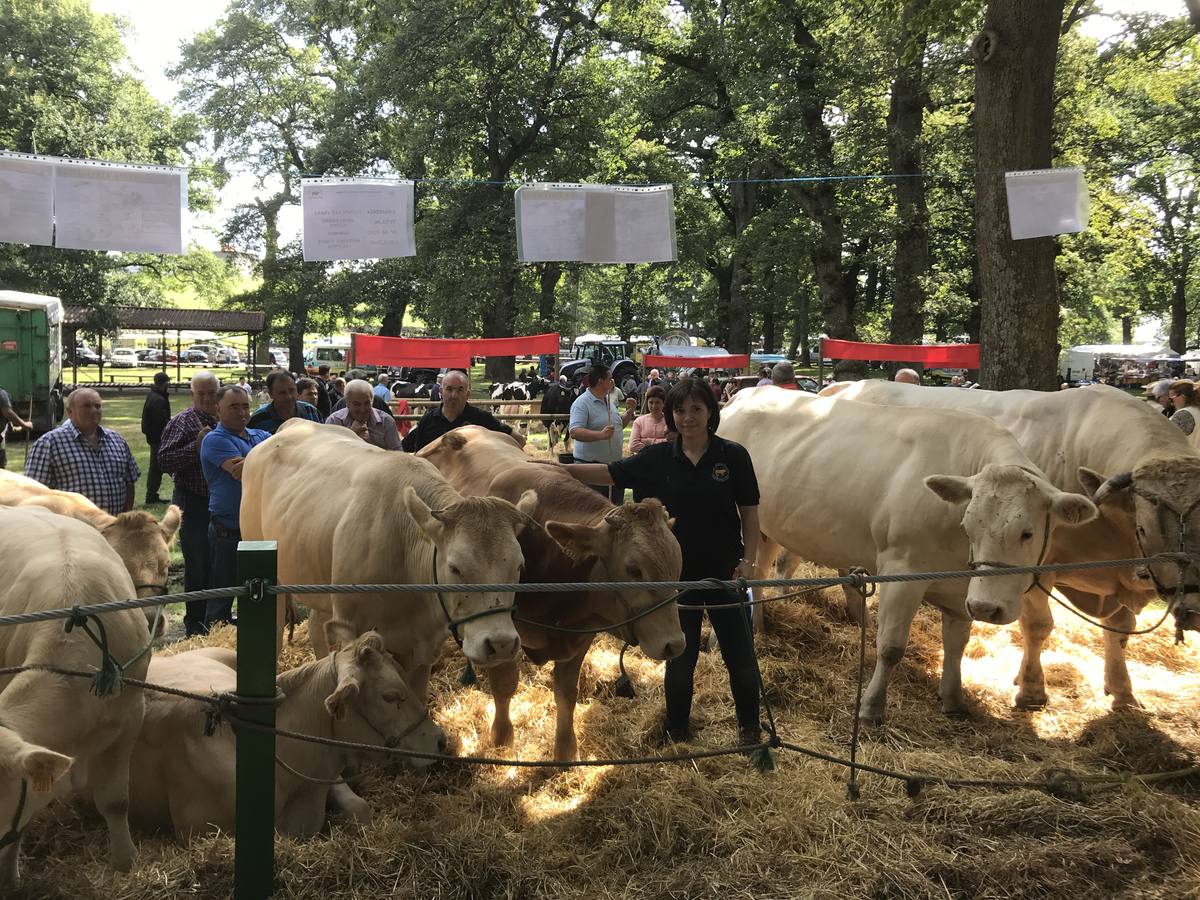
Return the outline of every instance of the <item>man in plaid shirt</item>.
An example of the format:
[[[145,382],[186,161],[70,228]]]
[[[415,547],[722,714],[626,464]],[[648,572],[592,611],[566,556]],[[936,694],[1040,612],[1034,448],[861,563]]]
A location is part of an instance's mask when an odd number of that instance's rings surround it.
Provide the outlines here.
[[[135,485],[141,473],[126,441],[115,431],[100,427],[102,400],[96,390],[79,387],[68,396],[66,405],[68,421],[39,438],[30,449],[24,474],[54,489],[81,493],[112,516],[133,508]]]
[[[193,376],[190,382],[192,405],[169,420],[162,434],[158,455],[161,468],[172,475],[175,487],[172,501],[182,510],[180,544],[184,559],[184,590],[190,592],[210,587],[212,562],[208,533],[209,518],[208,487],[200,464],[200,447],[204,437],[216,426],[218,379],[212,372],[202,371]],[[187,602],[184,624],[187,636],[205,633],[206,600]]]

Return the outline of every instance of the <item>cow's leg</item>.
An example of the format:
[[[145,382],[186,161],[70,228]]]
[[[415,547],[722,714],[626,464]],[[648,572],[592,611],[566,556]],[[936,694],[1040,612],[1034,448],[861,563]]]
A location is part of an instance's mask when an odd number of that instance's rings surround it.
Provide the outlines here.
[[[407,679],[417,698],[423,705],[428,706],[428,687],[431,676],[432,664],[416,664],[407,672]]]
[[[590,641],[577,656],[567,660],[555,661],[553,673],[553,684],[556,707],[556,726],[554,759],[575,761],[578,757],[577,743],[573,725],[575,708],[577,704],[579,675]]]
[[[782,549],[780,544],[765,535],[762,535],[756,562],[756,571],[760,578],[775,577],[772,568]],[[752,588],[753,604],[752,624],[756,635],[764,633],[764,624],[763,587]]]
[[[1126,663],[1126,647],[1130,635],[1104,631],[1105,649],[1105,665],[1104,686],[1105,694],[1112,696],[1112,708],[1116,709],[1129,707],[1140,708],[1141,704],[1134,695]],[[1120,606],[1117,611],[1105,619],[1105,624],[1126,632],[1134,630],[1137,624],[1136,616],[1128,607]]]
[[[331,785],[329,793],[326,799],[326,809],[329,816],[341,822],[348,822],[363,825],[370,824],[373,814],[370,804],[354,792],[350,786],[344,783]]]
[[[1037,709],[1045,706],[1047,698],[1041,661],[1042,648],[1054,625],[1048,595],[1035,587],[1023,596],[1020,622],[1024,643],[1024,651],[1021,665],[1015,684],[1019,687],[1014,705],[1023,709]]]
[[[864,695],[859,715],[862,721],[873,724],[882,724],[885,714],[887,688],[892,672],[904,657],[911,624],[928,585],[920,582],[890,583],[880,585],[876,614],[877,622],[877,658],[873,675]],[[912,571],[911,566],[902,565],[900,571]]]
[[[132,868],[136,853],[128,822],[130,762],[139,729],[126,728],[111,745],[96,755],[89,769],[93,777],[92,794],[97,810],[106,821],[109,838],[110,865],[117,871],[126,872]],[[142,702],[138,696],[139,720]]]
[[[318,660],[323,659],[330,654],[330,647],[326,637],[325,626],[332,617],[328,610],[310,606],[308,622],[310,642],[315,656]]]
[[[862,592],[850,585],[846,584],[842,586],[846,613],[851,622],[860,626],[864,623],[866,614],[866,599]],[[844,577],[848,575],[848,570],[838,569],[838,577]]]
[[[495,709],[491,729],[492,745],[497,746],[510,746],[514,739],[514,731],[510,716],[511,699],[515,694],[519,679],[519,664],[515,659],[496,666],[489,667],[486,671],[489,684],[493,696]]]
[[[965,715],[968,711],[962,695],[961,666],[963,654],[971,634],[971,620],[944,610],[941,614],[942,624],[943,656],[943,666],[939,688],[942,710],[946,715]]]

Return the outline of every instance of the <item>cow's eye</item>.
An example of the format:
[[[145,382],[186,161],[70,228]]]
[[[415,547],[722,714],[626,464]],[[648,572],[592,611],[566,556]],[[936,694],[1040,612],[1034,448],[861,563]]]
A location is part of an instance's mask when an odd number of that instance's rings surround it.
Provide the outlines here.
[[[639,567],[635,566],[630,566],[628,571],[631,578],[636,580],[642,578],[642,571]]]
[[[395,692],[388,692],[383,694],[383,701],[397,705],[401,705],[404,699],[403,693]]]
[[[1033,538],[1033,531],[1028,529],[1027,529],[1022,532],[1021,539],[1023,541],[1027,541]]]
[[[457,566],[451,565],[449,568],[450,573],[455,576],[461,576],[461,572]]]

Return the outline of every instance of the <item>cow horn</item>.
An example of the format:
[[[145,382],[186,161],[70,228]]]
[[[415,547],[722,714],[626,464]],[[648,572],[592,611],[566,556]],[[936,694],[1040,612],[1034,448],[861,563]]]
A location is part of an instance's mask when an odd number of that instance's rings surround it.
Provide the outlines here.
[[[1132,472],[1124,472],[1109,478],[1100,486],[1093,498],[1095,504],[1100,505],[1115,494],[1131,487],[1134,481]]]

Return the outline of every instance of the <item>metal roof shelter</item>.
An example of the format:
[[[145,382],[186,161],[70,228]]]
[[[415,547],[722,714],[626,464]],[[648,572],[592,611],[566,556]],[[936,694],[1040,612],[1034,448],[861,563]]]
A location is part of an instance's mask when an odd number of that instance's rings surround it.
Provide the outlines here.
[[[159,307],[113,307],[110,312],[119,328],[134,330],[157,330],[161,332],[161,350],[167,351],[167,331],[174,331],[176,340],[176,381],[181,381],[181,332],[185,330],[247,333],[250,353],[251,377],[256,377],[257,336],[265,330],[266,317],[263,311],[229,311],[187,308]],[[91,312],[87,307],[67,306],[64,311],[63,328],[69,335],[73,348],[78,329],[83,326]],[[103,338],[99,336],[100,373],[101,381],[103,376]],[[78,382],[77,361],[73,357],[72,378]],[[164,351],[161,368],[165,373],[167,364]]]

